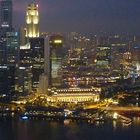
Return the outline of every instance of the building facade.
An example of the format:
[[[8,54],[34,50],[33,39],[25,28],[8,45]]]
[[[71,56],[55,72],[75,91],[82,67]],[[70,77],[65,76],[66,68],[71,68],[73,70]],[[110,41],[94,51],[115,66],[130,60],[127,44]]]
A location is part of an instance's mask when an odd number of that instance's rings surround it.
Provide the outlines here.
[[[50,37],[49,44],[50,49],[49,52],[50,50],[49,57],[49,67],[48,65],[49,69],[49,85],[50,85],[54,87],[56,87],[61,85],[62,77],[62,70],[61,68],[62,64],[62,60],[63,56],[62,55],[62,51],[63,41],[62,36],[58,35],[54,35]]]

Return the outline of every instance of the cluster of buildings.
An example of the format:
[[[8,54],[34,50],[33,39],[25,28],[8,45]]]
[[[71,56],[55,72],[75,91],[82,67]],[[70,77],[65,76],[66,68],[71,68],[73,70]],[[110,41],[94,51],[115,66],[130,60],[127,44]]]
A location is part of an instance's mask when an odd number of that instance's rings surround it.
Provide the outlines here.
[[[38,4],[29,4],[26,9],[26,26],[19,29],[14,29],[12,23],[12,0],[2,0],[0,3],[1,9],[0,14],[1,12],[0,20],[1,18],[0,26],[1,24],[0,31],[0,100],[4,100],[6,101],[18,99],[18,97],[25,96],[33,93],[50,95],[58,101],[63,102],[70,102],[94,100],[98,100],[99,96],[96,95],[94,89],[81,89],[79,88],[71,90],[67,87],[63,86],[63,70],[62,65],[63,65],[65,49],[64,48],[64,38],[61,34],[55,33],[40,33],[39,28],[39,15]]]
[[[26,26],[19,29],[13,29],[12,18],[13,9],[12,0],[2,0],[0,3],[0,100],[7,100],[16,99],[20,96],[25,96],[29,94],[35,93],[51,95],[52,96],[61,102],[70,102],[95,101],[99,101],[99,95],[101,92],[101,87],[117,82],[118,80],[131,79],[134,83],[136,78],[140,76],[140,41],[136,36],[124,35],[108,35],[101,33],[102,34],[87,37],[75,32],[67,33],[69,34],[55,33],[40,33],[39,26],[40,17],[38,4],[29,4],[26,9]]]
[[[12,0],[2,0],[0,3],[0,14],[1,12],[0,21],[0,78],[0,99],[6,99],[7,101],[18,97],[19,96],[23,96],[35,92],[45,92],[49,86],[58,86],[60,83],[61,74],[60,74],[62,55],[61,51],[63,43],[63,39],[61,35],[58,34],[44,35],[41,36],[39,30],[39,12],[37,4],[28,4],[26,11],[26,26],[19,29],[14,29],[12,23],[12,8],[13,10]]]
[[[97,34],[99,35],[89,36],[87,37],[82,35],[75,32],[74,32],[70,34],[69,35],[69,41],[71,42],[69,48],[68,53],[66,58],[67,60],[64,64],[64,83],[71,86],[75,87],[76,86],[94,86],[105,86],[114,83],[116,84],[117,81],[123,81],[127,79],[135,83],[135,79],[139,77],[140,73],[140,68],[139,70],[140,62],[140,42],[139,37],[131,35],[108,35],[103,33]]]

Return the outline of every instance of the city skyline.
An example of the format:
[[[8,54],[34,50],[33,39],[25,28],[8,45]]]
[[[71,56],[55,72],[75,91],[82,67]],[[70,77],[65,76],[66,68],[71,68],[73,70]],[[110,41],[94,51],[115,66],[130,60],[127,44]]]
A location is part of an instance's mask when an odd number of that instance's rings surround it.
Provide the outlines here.
[[[105,32],[130,33],[134,33],[139,34],[138,30],[140,23],[140,19],[139,15],[140,11],[139,7],[140,5],[140,1],[136,0],[135,1],[127,0],[117,0],[119,1],[113,0],[107,0],[109,1],[101,0],[94,0],[83,1],[85,0],[73,1],[75,0],[67,1],[63,0],[59,1],[57,0],[53,1],[49,0],[47,1],[43,1],[35,0],[37,1],[29,0],[23,1],[13,0],[13,14],[14,18],[13,23],[15,27],[19,27],[20,25],[24,25],[25,21],[25,14],[26,8],[29,3],[38,3],[39,5],[40,21],[40,27],[41,31],[58,32],[66,32],[75,31],[83,33],[94,33],[102,31]]]
[[[139,16],[140,10],[139,11],[140,2],[137,0],[134,1],[130,0],[85,0],[72,1],[60,0],[41,0],[27,0],[23,1],[13,0],[0,0],[0,92],[0,139],[7,140],[43,140],[47,139],[52,140],[85,140],[96,139],[101,140],[105,139],[110,140],[139,140],[140,134],[139,132],[140,128],[140,34],[139,30],[140,22]]]

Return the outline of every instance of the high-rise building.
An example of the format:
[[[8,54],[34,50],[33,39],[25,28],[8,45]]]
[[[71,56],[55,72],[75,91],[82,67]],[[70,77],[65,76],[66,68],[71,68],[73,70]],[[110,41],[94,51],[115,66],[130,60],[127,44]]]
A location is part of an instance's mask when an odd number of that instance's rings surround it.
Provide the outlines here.
[[[7,54],[7,64],[10,65],[11,65],[15,66],[17,64],[18,58],[18,49],[19,45],[18,38],[18,32],[7,32],[6,35],[6,40]]]
[[[39,78],[42,73],[44,73],[44,38],[30,38],[29,41],[31,48],[32,52],[31,50],[31,54],[32,70],[32,88],[35,92],[37,90],[39,82]]]
[[[24,46],[20,46],[19,69],[19,77],[18,79],[20,84],[19,87],[19,91],[22,92],[31,92],[31,90],[36,91],[37,91],[38,86],[39,82],[39,77],[43,72],[44,74],[44,38],[29,38],[29,43],[25,44]]]
[[[36,4],[29,4],[27,8],[26,15],[26,27],[27,25],[26,29],[27,27],[26,37],[32,37],[30,38],[39,37],[39,16],[38,5]]]
[[[4,66],[4,65],[2,66],[1,64],[0,69],[0,99],[7,98],[5,99],[9,99],[14,95],[15,91],[15,67],[13,66]]]
[[[14,96],[15,90],[15,85],[16,67],[16,62],[18,45],[18,33],[16,32],[12,32],[12,0],[1,0],[0,3],[0,94],[4,97],[6,97],[6,100],[12,98],[10,97]]]
[[[97,65],[104,66],[108,66],[111,62],[111,46],[109,45],[101,45],[100,47],[100,45],[96,47],[96,53]]]
[[[6,65],[7,63],[7,52],[6,49],[7,51],[6,46],[6,39],[5,38],[1,38],[0,41],[0,65]]]
[[[58,35],[54,35],[50,37],[49,44],[49,67],[48,65],[49,73],[48,77],[49,79],[49,85],[54,87],[61,86],[62,80],[62,68],[61,70],[62,63],[62,59],[63,53],[62,48],[63,44],[63,40],[62,36]]]
[[[6,39],[6,34],[7,32],[11,32],[12,30],[12,0],[1,0],[0,3],[0,66],[2,63],[2,65],[7,63],[7,54]]]
[[[31,68],[29,67],[19,66],[18,70],[17,71],[17,76],[18,74],[17,79],[17,83],[16,87],[17,85],[16,89],[19,93],[24,94],[22,95],[30,93],[32,89],[31,86],[32,82],[31,78],[32,78]]]
[[[11,89],[7,89],[8,92],[11,92],[8,90],[11,90],[13,94],[15,87],[14,88],[15,84],[16,69],[16,65],[18,60],[18,33],[16,32],[7,32],[5,37],[3,38],[1,38],[0,45],[0,69],[2,75],[3,72],[3,75],[0,76],[6,80],[4,82],[0,80],[1,84],[0,88],[2,89],[0,90],[5,90],[6,86],[10,86],[10,88],[12,84],[12,91]],[[11,82],[9,83],[5,82],[8,80]],[[13,84],[12,82],[13,80]]]
[[[12,0],[2,0],[0,3],[0,11],[1,17],[0,15],[1,19],[0,17],[1,21],[0,19],[1,23],[1,30],[2,30],[1,34],[2,36],[5,32],[13,30],[12,29]]]
[[[17,90],[21,93],[26,93],[24,94],[31,92],[31,85],[32,81],[31,83],[32,75],[32,69],[31,54],[31,50],[30,43],[28,43],[22,46],[20,46],[19,55],[19,66],[17,74],[18,76],[17,81],[18,85],[17,86]]]
[[[6,66],[0,66],[0,92],[2,96],[3,94],[3,96],[7,94],[8,92],[8,88],[6,88],[8,84],[8,78],[7,80],[8,76],[8,70],[7,72],[8,67]]]

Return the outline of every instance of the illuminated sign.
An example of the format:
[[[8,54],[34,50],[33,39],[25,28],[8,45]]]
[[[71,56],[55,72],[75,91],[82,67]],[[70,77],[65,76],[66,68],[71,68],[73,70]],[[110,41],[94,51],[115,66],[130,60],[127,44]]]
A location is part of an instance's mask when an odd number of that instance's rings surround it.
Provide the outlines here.
[[[31,47],[30,48],[30,43],[25,44],[27,45],[21,46],[20,45],[20,49],[23,50],[30,49]]]
[[[23,119],[21,120],[28,120],[28,118],[29,117],[25,116],[20,117]]]
[[[62,40],[54,40],[54,43],[57,44],[61,44],[62,42]]]
[[[19,67],[20,70],[25,70],[25,67]]]

